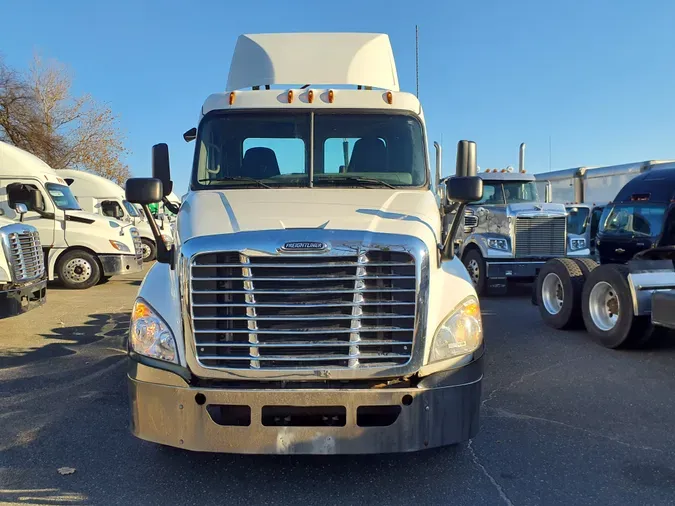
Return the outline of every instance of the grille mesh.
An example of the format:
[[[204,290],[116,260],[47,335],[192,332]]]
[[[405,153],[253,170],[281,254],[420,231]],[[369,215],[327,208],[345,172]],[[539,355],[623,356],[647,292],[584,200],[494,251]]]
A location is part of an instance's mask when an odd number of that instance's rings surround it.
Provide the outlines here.
[[[406,364],[411,358],[415,320],[416,278],[414,258],[406,253],[371,251],[353,256],[301,256],[253,257],[234,252],[198,254],[193,260],[191,267],[191,307],[197,359],[205,367],[229,369],[274,369],[387,367]]]
[[[19,282],[31,281],[42,277],[44,273],[44,256],[37,231],[27,231],[19,233],[15,232],[8,234],[9,254],[10,258],[15,280]]]
[[[516,257],[535,257],[564,256],[566,251],[565,240],[566,242],[566,216],[559,217],[518,217],[516,220],[516,240],[515,238]]]

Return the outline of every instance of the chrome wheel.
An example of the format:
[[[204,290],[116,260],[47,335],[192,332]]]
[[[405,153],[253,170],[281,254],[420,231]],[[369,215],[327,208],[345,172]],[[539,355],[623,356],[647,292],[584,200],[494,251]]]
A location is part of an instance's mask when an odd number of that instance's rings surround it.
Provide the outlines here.
[[[62,272],[69,282],[74,283],[83,283],[87,281],[91,278],[93,271],[91,264],[86,260],[82,258],[73,258],[67,262]]]
[[[147,261],[147,259],[151,256],[152,252],[151,247],[150,249],[149,245],[144,242],[142,244],[142,255],[143,261]]]
[[[480,277],[480,267],[478,261],[472,258],[467,265],[467,270],[474,286],[478,285]]]
[[[561,311],[564,300],[564,291],[561,279],[557,274],[551,272],[544,277],[541,289],[541,296],[544,307],[549,314],[556,315]]]
[[[619,301],[616,293],[614,289],[609,283],[603,281],[596,284],[592,289],[589,295],[589,314],[593,322],[597,328],[603,331],[608,331],[614,329],[619,317]]]

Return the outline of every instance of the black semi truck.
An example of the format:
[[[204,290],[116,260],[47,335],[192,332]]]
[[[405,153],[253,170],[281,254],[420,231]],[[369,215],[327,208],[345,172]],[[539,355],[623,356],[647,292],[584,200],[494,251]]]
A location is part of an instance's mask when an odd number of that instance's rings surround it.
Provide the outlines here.
[[[568,329],[584,327],[603,345],[612,348],[641,345],[647,342],[657,328],[675,329],[675,169],[663,169],[646,172],[628,182],[605,208],[602,215],[596,240],[597,254],[601,263],[589,258],[558,258],[548,261],[539,271],[533,290],[533,300],[546,324],[557,329]]]

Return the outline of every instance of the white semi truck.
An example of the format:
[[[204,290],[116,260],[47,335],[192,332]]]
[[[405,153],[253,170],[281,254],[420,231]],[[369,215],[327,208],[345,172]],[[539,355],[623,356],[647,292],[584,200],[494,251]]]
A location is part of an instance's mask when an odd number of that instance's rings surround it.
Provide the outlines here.
[[[20,221],[16,222],[6,218],[0,214],[0,319],[18,315],[28,311],[43,304],[46,300],[46,277],[43,254],[37,229]],[[15,210],[20,217],[28,211],[23,204],[18,204]]]
[[[458,147],[458,177],[447,180],[446,199],[437,204],[440,158],[435,175],[430,169],[424,118],[418,98],[400,90],[389,38],[381,34],[297,34],[242,35],[236,44],[226,91],[209,96],[202,107],[198,127],[185,135],[196,142],[190,188],[178,212],[174,246],[158,250],[158,262],[149,271],[139,291],[131,318],[129,380],[133,433],[142,439],[190,450],[245,453],[369,453],[410,451],[463,442],[477,434],[483,367],[483,334],[478,297],[464,266],[454,254],[453,237],[462,220],[442,220],[443,216],[463,216],[464,203],[482,198],[482,181],[476,176],[475,144],[463,140]],[[126,184],[127,199],[145,207],[166,197],[172,188],[166,143],[153,147],[153,178],[130,179]]]
[[[23,216],[23,223],[34,227],[38,230],[49,280],[59,279],[66,287],[81,289],[88,288],[115,275],[139,272],[142,268],[142,252],[139,232],[133,227],[125,227],[121,221],[82,211],[78,203],[64,179],[40,159],[29,153],[6,143],[0,141],[0,208],[6,218],[19,222],[20,217],[16,210],[18,204],[24,204],[28,210]]]
[[[58,173],[68,184],[83,210],[88,212],[115,219],[125,222],[125,226],[133,225],[138,231],[141,237],[143,256],[143,262],[149,262],[156,258],[157,246],[150,226],[145,216],[141,214],[135,206],[126,200],[123,189],[114,182],[95,174],[78,170],[63,169]],[[159,225],[163,240],[168,243],[172,241],[170,233],[170,226],[162,221]]]

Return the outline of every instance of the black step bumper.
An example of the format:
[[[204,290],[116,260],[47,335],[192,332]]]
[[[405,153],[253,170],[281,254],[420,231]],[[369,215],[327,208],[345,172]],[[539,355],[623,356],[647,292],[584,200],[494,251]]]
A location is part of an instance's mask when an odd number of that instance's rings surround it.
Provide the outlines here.
[[[32,284],[4,291],[0,291],[0,319],[18,315],[40,306],[46,301],[46,292],[47,280],[41,280]]]

